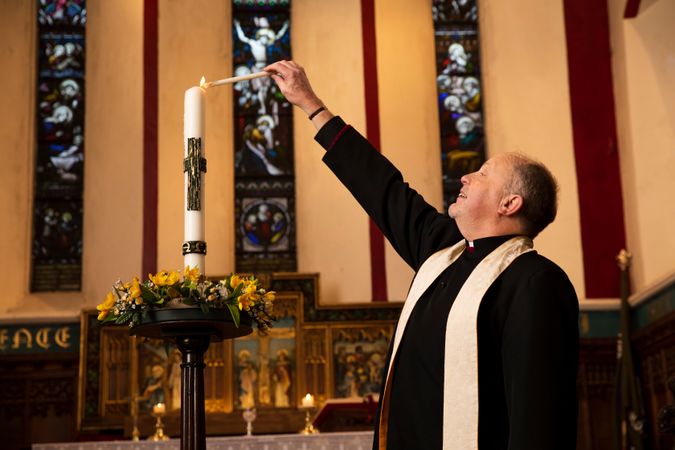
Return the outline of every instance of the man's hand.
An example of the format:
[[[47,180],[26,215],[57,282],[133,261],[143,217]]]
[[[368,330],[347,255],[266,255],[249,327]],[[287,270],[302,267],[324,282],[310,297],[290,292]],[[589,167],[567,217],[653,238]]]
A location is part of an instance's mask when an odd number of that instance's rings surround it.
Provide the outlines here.
[[[262,70],[270,73],[272,77],[279,87],[282,93],[288,101],[302,109],[308,115],[315,111],[323,105],[322,101],[317,97],[312,88],[303,68],[298,64],[293,61],[289,61],[283,60],[269,65]]]

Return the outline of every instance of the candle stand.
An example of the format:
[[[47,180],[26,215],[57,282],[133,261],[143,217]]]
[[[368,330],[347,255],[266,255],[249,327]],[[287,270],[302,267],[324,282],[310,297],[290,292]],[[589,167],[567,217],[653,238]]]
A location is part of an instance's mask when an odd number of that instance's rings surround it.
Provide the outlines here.
[[[318,434],[319,430],[314,427],[311,420],[311,416],[310,412],[314,410],[314,407],[300,407],[305,410],[305,426],[301,431],[300,429],[300,434],[307,435],[314,434]]]
[[[159,339],[167,339],[175,342],[182,355],[181,376],[181,450],[206,450],[204,384],[204,355],[211,341],[219,341],[243,336],[252,333],[251,320],[247,313],[242,313],[240,327],[235,327],[228,309],[212,308],[206,314],[199,308],[185,307],[152,310],[142,319],[141,323],[131,328],[130,333],[137,336]]]
[[[165,441],[170,440],[168,436],[164,434],[164,425],[162,419],[164,412],[154,412],[151,414],[157,418],[155,426],[155,433],[147,438],[147,440],[152,441]]]

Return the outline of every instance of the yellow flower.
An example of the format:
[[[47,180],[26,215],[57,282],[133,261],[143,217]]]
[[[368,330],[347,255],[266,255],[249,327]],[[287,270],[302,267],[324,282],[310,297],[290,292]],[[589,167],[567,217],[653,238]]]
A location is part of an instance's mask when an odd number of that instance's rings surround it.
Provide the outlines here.
[[[180,281],[180,273],[177,271],[172,271],[168,274],[167,283],[169,285],[173,285]]]
[[[191,269],[189,265],[185,267],[184,272],[184,278],[189,280],[194,283],[198,282],[200,275],[199,267],[196,267]]]
[[[163,286],[167,284],[168,275],[166,270],[162,270],[155,275],[149,274],[149,278],[157,287]]]
[[[137,299],[141,297],[141,293],[142,293],[140,286],[139,279],[135,277],[134,278],[131,283],[131,285],[129,289],[129,294],[131,299]]]
[[[248,310],[251,302],[251,295],[246,293],[244,293],[238,297],[238,304],[239,310],[245,309]]]
[[[274,291],[269,291],[265,293],[263,298],[264,298],[265,301],[274,301],[275,299],[276,292]]]
[[[255,293],[257,289],[255,284],[253,282],[249,282],[249,284],[245,287],[244,291],[245,293],[250,295]]]
[[[112,292],[109,292],[106,297],[103,303],[98,305],[97,305],[96,309],[100,312],[98,316],[98,320],[103,320],[115,304],[116,299]]]
[[[230,279],[230,286],[232,289],[236,289],[236,288],[242,281],[240,277],[236,275],[232,275]]]

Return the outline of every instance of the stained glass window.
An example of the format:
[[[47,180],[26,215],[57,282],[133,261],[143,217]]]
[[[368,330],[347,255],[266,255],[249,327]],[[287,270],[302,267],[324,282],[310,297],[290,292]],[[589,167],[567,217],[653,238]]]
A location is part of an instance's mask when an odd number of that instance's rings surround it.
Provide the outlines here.
[[[86,15],[85,0],[38,0],[38,73],[36,91],[37,95],[35,189],[33,220],[32,266],[31,291],[81,290],[83,164],[84,148],[84,101],[85,35]]]
[[[478,12],[476,0],[433,0],[432,9],[435,31],[438,106],[441,140],[441,150],[444,205],[444,210],[455,201],[461,186],[460,179],[462,175],[477,170],[485,160],[485,141],[483,120],[478,19]]]
[[[236,243],[236,270],[244,272],[295,271],[297,266],[295,231],[295,191],[292,106],[283,96],[272,79],[265,77],[234,84],[235,213]],[[273,61],[291,58],[290,39],[290,2],[278,0],[233,0],[233,70],[235,76],[258,72]]]

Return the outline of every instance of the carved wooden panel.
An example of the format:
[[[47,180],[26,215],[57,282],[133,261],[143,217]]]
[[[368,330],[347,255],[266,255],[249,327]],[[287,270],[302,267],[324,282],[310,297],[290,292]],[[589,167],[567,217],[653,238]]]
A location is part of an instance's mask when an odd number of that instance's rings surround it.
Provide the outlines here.
[[[614,380],[616,369],[616,340],[595,338],[581,340],[580,362],[578,384],[579,406],[579,427],[577,449],[582,450],[601,450],[612,448],[613,442],[615,408],[614,399]],[[675,404],[672,394],[668,390],[666,384],[668,377],[675,374],[675,312],[633,334],[633,340],[635,361],[639,361],[638,370],[647,417],[647,448],[658,450],[672,450],[673,444],[673,436],[657,433],[656,420],[659,410],[669,404]]]
[[[1,448],[6,449],[30,448],[31,443],[74,440],[76,436],[75,417],[76,412],[77,366],[77,355],[73,353],[57,355],[53,354],[35,355],[26,355],[0,358],[0,434],[2,438]]]

